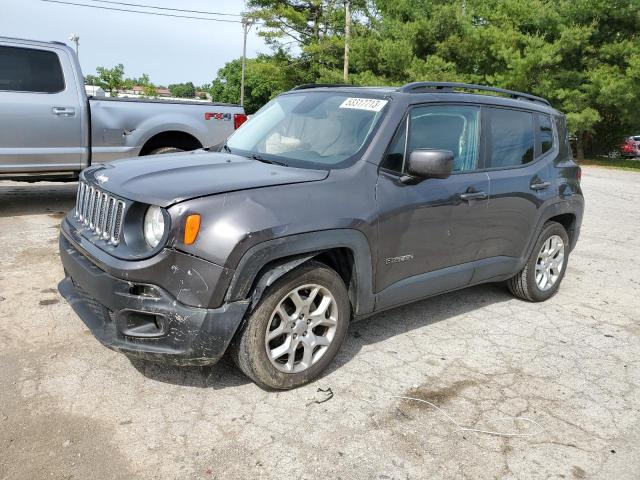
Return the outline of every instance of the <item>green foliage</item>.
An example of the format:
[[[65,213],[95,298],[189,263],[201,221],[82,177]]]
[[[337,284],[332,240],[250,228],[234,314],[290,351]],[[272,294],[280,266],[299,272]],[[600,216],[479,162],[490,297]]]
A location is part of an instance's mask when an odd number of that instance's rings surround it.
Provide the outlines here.
[[[185,98],[195,98],[195,94],[196,90],[194,85],[191,81],[186,83],[175,84],[171,84],[167,87],[171,93],[172,97]]]
[[[143,87],[143,97],[154,97],[157,95],[156,86],[150,81],[150,77],[144,72],[141,77],[136,80],[135,84]]]
[[[113,97],[117,96],[119,90],[125,88],[124,72],[124,68],[123,64],[118,64],[112,68],[100,67],[96,68],[97,77],[92,77],[91,79],[94,85],[97,85],[107,92]]]
[[[620,159],[616,160],[604,159],[588,159],[580,162],[581,165],[592,165],[611,168],[640,171],[640,160]]]
[[[422,80],[471,82],[530,92],[548,98],[556,108],[566,113],[570,129],[580,141],[589,131],[604,145],[621,134],[640,131],[640,35],[640,2],[635,0],[360,0],[352,2],[352,37],[350,47],[350,82],[363,85],[395,85]],[[265,23],[258,31],[274,49],[274,54],[247,61],[246,105],[251,112],[278,93],[302,82],[342,82],[344,38],[344,3],[331,0],[249,0],[250,17]],[[221,69],[211,89],[215,100],[239,101],[240,61],[234,60]]]
[[[280,51],[271,56],[259,55],[256,59],[247,59],[245,83],[245,110],[249,113],[253,113],[275,96],[284,91],[289,90],[292,86],[312,80],[305,71],[300,69],[298,63],[293,61],[286,53]],[[213,82],[209,90],[214,101],[232,103],[240,103],[241,67],[241,59],[236,59],[228,63],[218,71],[218,76]]]

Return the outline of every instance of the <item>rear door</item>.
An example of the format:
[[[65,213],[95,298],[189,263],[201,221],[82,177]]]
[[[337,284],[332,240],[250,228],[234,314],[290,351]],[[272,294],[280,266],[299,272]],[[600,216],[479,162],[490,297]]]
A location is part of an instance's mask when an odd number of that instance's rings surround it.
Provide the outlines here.
[[[524,256],[530,240],[535,231],[540,209],[544,202],[552,198],[550,159],[558,154],[557,136],[550,115],[529,111],[495,107],[485,107],[483,113],[483,129],[486,134],[485,166],[490,183],[486,230],[488,236],[479,253],[479,259],[492,259],[479,268],[473,281],[478,281],[512,272],[520,258]]]
[[[82,111],[81,98],[74,78],[66,79],[63,72],[73,72],[71,60],[64,49],[37,47],[18,44],[2,44],[0,48],[0,117],[2,124],[0,131],[0,173],[14,173],[79,170],[86,148],[83,144]]]
[[[412,300],[442,291],[466,286],[473,276],[473,264],[484,241],[489,183],[487,173],[479,171],[480,141],[480,107],[471,105],[426,105],[412,108],[407,118],[400,128],[381,166],[376,195],[379,209],[379,235],[376,271],[376,291],[380,292],[379,301],[380,308]],[[444,149],[454,152],[454,172],[448,179],[429,178],[416,183],[403,182],[406,159],[413,149]]]

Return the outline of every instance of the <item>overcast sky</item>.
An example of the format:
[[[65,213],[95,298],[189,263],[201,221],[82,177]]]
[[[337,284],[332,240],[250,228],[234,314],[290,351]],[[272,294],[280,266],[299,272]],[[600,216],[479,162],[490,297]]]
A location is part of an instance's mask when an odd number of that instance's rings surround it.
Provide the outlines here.
[[[112,66],[118,63],[124,64],[126,77],[137,77],[144,73],[149,73],[152,83],[165,84],[192,81],[197,85],[210,82],[215,78],[217,70],[230,60],[240,57],[242,52],[242,28],[240,24],[173,18],[105,10],[44,2],[40,0],[0,0],[0,36],[4,36],[43,40],[57,40],[73,45],[68,39],[72,32],[80,36],[80,60],[84,74],[95,73],[96,66]],[[241,13],[245,3],[241,0],[117,0],[122,2],[194,10],[234,13]],[[247,56],[251,57],[268,50],[263,41],[256,35],[254,26],[248,38]],[[63,0],[69,2],[143,10],[140,8],[94,2],[90,0]],[[156,10],[161,13],[188,15],[193,14]],[[231,19],[236,17],[217,17]]]

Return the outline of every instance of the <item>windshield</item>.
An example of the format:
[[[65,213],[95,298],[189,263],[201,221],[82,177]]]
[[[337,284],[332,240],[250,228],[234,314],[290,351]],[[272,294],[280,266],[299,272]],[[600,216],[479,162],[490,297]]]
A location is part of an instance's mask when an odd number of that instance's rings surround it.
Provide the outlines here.
[[[388,100],[373,98],[357,97],[335,92],[307,92],[279,96],[264,106],[244,125],[229,138],[227,145],[232,153],[258,155],[267,159],[274,158],[288,165],[313,168],[334,168],[346,165],[365,144],[378,121]]]

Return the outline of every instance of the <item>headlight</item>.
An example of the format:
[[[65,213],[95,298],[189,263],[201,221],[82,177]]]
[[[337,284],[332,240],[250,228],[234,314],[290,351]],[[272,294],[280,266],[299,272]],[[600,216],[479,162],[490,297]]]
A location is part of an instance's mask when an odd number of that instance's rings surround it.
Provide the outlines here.
[[[158,206],[150,206],[145,214],[143,232],[144,230],[144,236],[147,243],[151,248],[155,248],[160,242],[164,234],[165,228],[164,219],[162,211]]]

